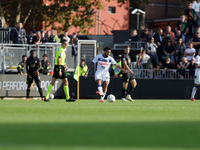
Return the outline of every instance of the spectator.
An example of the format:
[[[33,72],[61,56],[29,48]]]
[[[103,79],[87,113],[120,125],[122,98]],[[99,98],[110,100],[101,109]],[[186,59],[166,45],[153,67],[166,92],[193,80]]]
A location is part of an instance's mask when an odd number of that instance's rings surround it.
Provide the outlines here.
[[[166,58],[170,57],[168,58],[170,58],[170,62],[174,63],[174,59],[175,49],[170,40],[169,41],[168,39],[167,44],[164,51]],[[168,60],[167,58],[166,60]]]
[[[177,64],[177,71],[179,74],[179,76],[181,79],[186,78],[186,74],[185,71],[188,67],[190,63],[188,62],[186,57],[183,57],[182,60],[182,62],[179,62],[178,66]]]
[[[189,31],[188,32],[189,37],[192,38],[195,31],[195,29],[193,28],[197,27],[197,24],[196,19],[197,21],[196,13],[194,9],[192,9],[192,3],[190,2],[188,3],[188,7],[185,11],[185,14],[187,19],[188,27]]]
[[[193,48],[193,44],[191,42],[189,45],[189,48],[186,49],[184,55],[185,58],[186,56],[187,60],[187,61],[191,61],[192,59],[195,55],[196,50]]]
[[[157,50],[158,46],[155,44],[153,36],[150,40],[150,43],[147,43],[147,53],[150,57],[152,64],[153,62],[153,67],[155,68],[158,62]]]
[[[68,36],[68,31],[65,31],[64,34],[63,39],[67,40],[69,44],[70,41],[70,38]]]
[[[183,55],[184,57],[184,53],[186,49],[185,43],[184,45],[182,38],[179,38],[178,42],[175,47],[174,60],[176,64],[180,64],[179,63],[182,59]]]
[[[150,58],[150,56],[144,52],[146,51],[144,49],[141,54],[140,52],[137,56],[136,54],[138,68],[145,69],[149,68],[148,67],[149,62]]]
[[[163,74],[164,76],[162,77],[167,78],[172,78],[173,76],[172,71],[169,71],[169,69],[174,69],[173,64],[172,65],[170,57],[167,57],[165,62],[163,66],[164,71]]]
[[[31,31],[30,35],[27,35],[27,42],[28,44],[32,44],[32,40],[35,35],[36,37],[36,31],[34,30],[32,31]]]
[[[22,56],[22,61],[20,62],[19,63],[17,68],[18,72],[18,74],[22,75],[26,75],[26,64],[27,56],[25,55]]]
[[[152,69],[154,70],[154,79],[161,79],[162,78],[161,71],[161,64],[159,62],[156,67],[157,68]]]
[[[20,21],[17,26],[16,30],[14,30],[14,32],[12,34],[12,38],[11,38],[14,44],[25,44],[26,42],[26,31],[23,27],[23,25]]]
[[[122,71],[116,68],[116,66],[113,66],[112,69],[112,73],[114,77],[122,77]],[[121,59],[122,55],[120,53],[117,58],[116,63],[121,67],[122,66],[122,62]]]
[[[49,70],[51,66],[48,60],[46,59],[48,59],[48,55],[46,54],[43,55],[43,60],[41,60],[41,69],[39,70],[40,74],[45,75],[49,75]]]
[[[193,39],[193,43],[192,41],[194,48],[198,51],[200,48],[200,31],[198,31],[195,33],[195,37]]]
[[[53,42],[56,43],[60,43],[60,38],[59,40],[58,34],[57,36],[55,30],[52,30],[52,34]]]
[[[75,31],[72,36],[71,42],[72,48],[72,56],[77,56],[78,51],[77,53],[77,47],[78,39]]]
[[[142,41],[146,41],[146,43],[149,39],[148,38],[148,28],[145,28],[143,32],[141,33],[140,40]]]
[[[199,26],[200,24],[200,0],[195,0],[197,1],[194,1],[192,5],[192,9],[194,9],[196,13],[197,18],[197,22]]]
[[[156,45],[157,43],[158,48],[157,49],[158,61],[162,63],[164,63],[164,61],[165,61],[163,56],[164,56],[165,41],[165,37],[163,33],[163,31],[160,27],[158,30],[158,33],[154,36],[155,40]]]
[[[41,33],[42,32],[38,31],[36,32],[36,36],[34,36],[32,40],[32,44],[41,44],[42,43],[41,40]]]
[[[178,43],[179,39],[182,38],[181,31],[179,30],[178,30],[175,37],[175,43]],[[182,39],[182,40],[183,40],[184,39]]]
[[[46,39],[44,30],[39,31],[41,32],[41,42],[44,43],[46,42]]]
[[[46,36],[46,42],[53,42],[53,37],[51,35],[51,31],[47,31]]]
[[[184,42],[186,42],[186,36],[188,32],[188,25],[185,19],[185,15],[183,15],[179,18],[181,19],[177,22],[175,29],[177,35],[178,30],[182,31],[181,32],[181,35]]]
[[[171,31],[171,26],[167,26],[165,34],[165,39],[166,37],[165,41],[171,40],[171,41],[174,45],[175,40],[175,36],[174,32]]]
[[[78,77],[80,76],[84,76],[88,68],[87,64],[86,66],[86,61],[85,60],[81,60],[81,61],[80,65],[77,65],[73,78],[78,81]]]
[[[151,37],[154,37],[154,33],[152,29],[149,29],[148,32],[148,41],[146,42],[150,42]]]
[[[139,41],[138,34],[136,29],[133,29],[131,32],[131,36],[129,38],[129,42],[134,41]]]
[[[195,58],[192,58],[192,59],[188,67],[189,71],[189,77],[190,79],[194,79],[195,71],[196,67],[195,62]]]

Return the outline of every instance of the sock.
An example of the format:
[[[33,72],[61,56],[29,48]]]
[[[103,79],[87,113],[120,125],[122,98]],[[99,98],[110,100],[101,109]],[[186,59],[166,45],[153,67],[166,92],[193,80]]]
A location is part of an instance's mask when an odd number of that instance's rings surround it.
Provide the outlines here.
[[[98,85],[97,88],[99,92],[103,92],[102,86],[100,85]]]
[[[122,90],[122,98],[126,98],[125,97],[127,90],[128,89],[124,88]]]
[[[43,93],[42,88],[39,88],[39,93],[41,97],[42,99],[43,97]]]
[[[70,99],[69,92],[69,87],[64,85],[63,88],[65,93],[66,99],[66,100]]]
[[[53,86],[50,84],[49,84],[46,94],[46,99],[49,99],[49,96],[51,92]]]
[[[104,100],[106,94],[104,92],[103,94],[105,95],[101,96],[100,100]]]
[[[198,88],[197,86],[194,86],[192,90],[192,93],[191,98],[195,98],[194,97]]]
[[[135,88],[134,86],[131,86],[128,92],[128,93],[130,96],[133,92]]]
[[[30,91],[31,90],[27,88],[26,94],[26,98],[29,98]]]

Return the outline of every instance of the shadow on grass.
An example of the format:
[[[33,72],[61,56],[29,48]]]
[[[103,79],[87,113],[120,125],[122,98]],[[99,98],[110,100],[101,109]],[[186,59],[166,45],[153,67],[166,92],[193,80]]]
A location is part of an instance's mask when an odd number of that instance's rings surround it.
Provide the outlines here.
[[[138,122],[122,123],[118,122],[108,123],[60,123],[34,124],[0,124],[0,145],[8,145],[15,146],[31,145],[35,144],[47,146],[84,146],[107,147],[145,147],[150,148],[154,147],[171,148],[200,148],[200,123],[198,120],[197,122],[193,121],[194,122]]]

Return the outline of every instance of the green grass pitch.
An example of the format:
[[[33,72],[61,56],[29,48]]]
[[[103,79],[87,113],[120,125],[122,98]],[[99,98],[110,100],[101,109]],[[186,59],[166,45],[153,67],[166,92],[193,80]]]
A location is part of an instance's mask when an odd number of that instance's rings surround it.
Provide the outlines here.
[[[119,100],[114,103],[109,103],[107,100],[106,103],[99,103],[98,100],[78,100],[73,103],[67,103],[63,100],[53,100],[49,103],[31,99],[27,102],[24,100],[0,100],[0,150],[73,150],[154,150],[183,150],[200,149],[200,101],[192,102],[188,100],[137,100],[133,103],[123,103]]]

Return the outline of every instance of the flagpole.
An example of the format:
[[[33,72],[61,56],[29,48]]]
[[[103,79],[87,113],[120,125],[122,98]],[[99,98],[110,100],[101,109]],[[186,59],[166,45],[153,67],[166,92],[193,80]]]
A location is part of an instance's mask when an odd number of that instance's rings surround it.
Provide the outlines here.
[[[77,72],[78,76],[77,87],[77,99],[79,99],[79,64],[78,66],[78,74]]]

